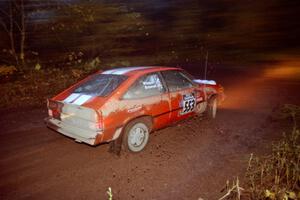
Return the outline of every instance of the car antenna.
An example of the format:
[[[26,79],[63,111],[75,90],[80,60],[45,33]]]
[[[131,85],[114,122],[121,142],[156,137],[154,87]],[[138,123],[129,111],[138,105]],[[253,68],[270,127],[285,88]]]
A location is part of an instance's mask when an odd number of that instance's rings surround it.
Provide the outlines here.
[[[205,66],[204,73],[204,80],[206,80],[207,76],[206,78],[207,74],[207,70],[208,60],[208,51],[206,53],[205,60],[205,64],[204,68]],[[205,98],[207,98],[207,94],[206,91],[207,93],[206,86],[206,82],[204,85],[204,90]]]
[[[208,51],[206,52],[205,63],[205,67],[204,76],[204,80],[206,80],[207,76],[207,72],[208,58]]]

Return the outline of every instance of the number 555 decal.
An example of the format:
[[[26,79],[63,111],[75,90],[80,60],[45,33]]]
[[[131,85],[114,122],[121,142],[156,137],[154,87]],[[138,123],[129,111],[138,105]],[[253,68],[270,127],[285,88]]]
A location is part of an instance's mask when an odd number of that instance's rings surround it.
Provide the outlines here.
[[[187,94],[183,95],[183,99],[181,103],[182,108],[182,112],[181,110],[180,114],[185,114],[193,111],[195,107],[196,103],[196,101],[195,97],[193,93],[189,94]]]

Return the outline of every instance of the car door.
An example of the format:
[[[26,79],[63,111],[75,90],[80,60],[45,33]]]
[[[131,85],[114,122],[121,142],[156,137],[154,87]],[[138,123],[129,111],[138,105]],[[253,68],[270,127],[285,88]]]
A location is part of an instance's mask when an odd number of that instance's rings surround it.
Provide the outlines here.
[[[138,79],[128,90],[123,96],[124,103],[125,103],[132,118],[138,117],[144,115],[149,115],[153,117],[153,128],[158,129],[163,127],[169,124],[170,120],[170,114],[171,116],[170,110],[171,108],[167,91],[166,86],[162,83],[162,79],[159,73],[151,73],[143,76]]]
[[[179,70],[169,70],[167,71],[163,71],[162,74],[165,84],[167,85],[169,98],[170,100],[171,107],[171,111],[170,122],[176,122],[176,121],[184,119],[194,114],[194,113],[196,106],[196,86],[184,73]]]

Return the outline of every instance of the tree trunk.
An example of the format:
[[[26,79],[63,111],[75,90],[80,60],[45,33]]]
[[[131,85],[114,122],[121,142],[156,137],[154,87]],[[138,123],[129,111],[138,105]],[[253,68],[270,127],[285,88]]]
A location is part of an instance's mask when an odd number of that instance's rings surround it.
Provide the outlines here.
[[[20,59],[23,66],[25,62],[25,55],[24,51],[25,45],[26,29],[25,24],[25,15],[24,6],[24,2],[25,1],[21,0],[21,34],[20,51]]]
[[[14,58],[15,58],[16,66],[20,65],[19,64],[19,60],[15,50],[14,35],[14,30],[13,19],[14,21],[13,17],[12,2],[10,2],[9,20],[10,20],[9,34],[11,49],[11,53]]]

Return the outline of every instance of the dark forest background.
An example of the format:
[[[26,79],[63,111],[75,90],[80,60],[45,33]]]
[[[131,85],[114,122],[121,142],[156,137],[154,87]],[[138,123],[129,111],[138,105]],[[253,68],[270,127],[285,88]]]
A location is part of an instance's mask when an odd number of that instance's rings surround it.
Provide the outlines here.
[[[64,67],[81,65],[88,62],[97,65],[113,66],[124,65],[183,65],[191,63],[203,63],[208,53],[209,62],[220,63],[249,63],[273,60],[279,54],[294,54],[298,52],[300,31],[299,24],[299,1],[269,0],[256,1],[212,0],[208,1],[186,0],[175,0],[171,1],[163,0],[140,1],[136,0],[120,1],[90,0],[42,0],[1,0],[0,5],[0,38],[0,64],[5,65],[12,65],[21,68],[32,68],[38,63],[40,67]]]

